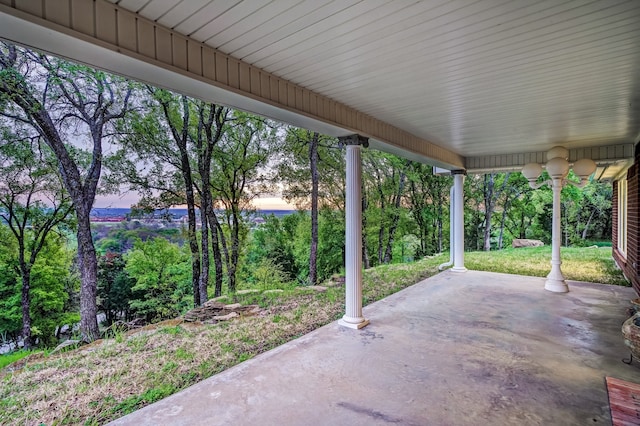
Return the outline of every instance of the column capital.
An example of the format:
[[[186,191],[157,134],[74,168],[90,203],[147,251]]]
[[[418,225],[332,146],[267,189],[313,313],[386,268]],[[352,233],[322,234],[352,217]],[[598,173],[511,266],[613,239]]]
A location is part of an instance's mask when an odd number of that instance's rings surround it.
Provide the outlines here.
[[[451,170],[451,175],[461,175],[465,176],[467,175],[467,171],[464,169],[459,169],[455,170]]]
[[[338,137],[340,146],[353,145],[361,145],[366,148],[369,146],[369,138],[363,136],[358,134],[353,134],[351,135]]]

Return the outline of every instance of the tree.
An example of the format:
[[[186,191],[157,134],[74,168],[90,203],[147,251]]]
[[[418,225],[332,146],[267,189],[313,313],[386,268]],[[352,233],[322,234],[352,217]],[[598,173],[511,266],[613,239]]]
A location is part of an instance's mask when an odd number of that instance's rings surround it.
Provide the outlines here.
[[[407,172],[409,190],[408,197],[408,204],[417,227],[419,246],[416,255],[422,256],[443,252],[443,232],[448,215],[448,209],[444,207],[449,203],[449,192],[452,182],[451,177],[434,175],[431,166],[417,163],[411,163]]]
[[[287,200],[292,201],[301,209],[309,209],[311,217],[310,225],[311,229],[308,266],[308,281],[311,286],[317,284],[318,278],[317,270],[319,235],[319,227],[318,220],[320,208],[332,203],[330,194],[332,186],[336,184],[336,172],[345,168],[340,165],[341,160],[336,139],[314,132],[297,128],[288,128],[278,168],[278,177],[285,185],[284,196]],[[337,205],[343,205],[345,201],[340,201]],[[338,183],[345,178],[339,178]]]
[[[98,265],[98,307],[105,313],[106,319],[106,325],[109,326],[120,317],[129,320],[131,316],[130,302],[132,298],[132,289],[134,282],[125,271],[125,261],[123,255],[118,253],[109,252],[99,258]]]
[[[377,238],[377,264],[390,263],[392,259],[393,247],[402,213],[401,203],[404,195],[407,173],[408,162],[395,156],[375,151],[365,151],[363,155],[363,173],[372,188],[368,190],[368,205],[375,204],[376,208],[373,213],[377,215],[372,222],[375,222],[378,227]]]
[[[584,205],[581,211],[584,215],[588,215],[586,221],[582,230],[581,239],[585,241],[590,234],[600,238],[610,237],[612,228],[611,223],[612,193],[613,193],[611,182],[603,182],[592,179],[587,186],[583,188],[584,201]]]
[[[257,279],[255,272],[257,267],[268,265],[273,265],[284,274],[282,279],[290,281],[296,278],[299,273],[293,251],[294,243],[296,236],[295,229],[291,232],[291,228],[296,228],[302,217],[300,214],[289,215],[280,220],[274,214],[265,217],[265,222],[257,227],[251,234],[245,265],[246,273],[250,280]]]
[[[12,237],[17,242],[17,268],[21,281],[22,337],[25,349],[31,348],[33,344],[31,325],[31,279],[32,269],[50,233],[54,232],[57,226],[66,221],[72,208],[69,198],[56,174],[56,159],[46,147],[41,146],[39,136],[32,139],[27,137],[21,138],[5,128],[3,141],[0,145],[0,216],[8,226]]]
[[[264,119],[234,110],[231,118],[233,122],[213,149],[212,173],[211,186],[216,199],[224,209],[225,226],[228,232],[228,242],[219,223],[220,241],[225,259],[229,292],[236,292],[236,274],[240,257],[241,246],[247,231],[242,213],[249,208],[251,200],[262,191],[267,178],[265,168],[271,156],[277,133],[275,126]]]
[[[21,294],[20,281],[16,272],[17,268],[17,259],[15,255],[17,251],[17,245],[9,229],[4,225],[0,224],[0,241],[4,242],[0,247],[0,341],[3,343],[10,341],[15,341],[17,345],[19,335],[22,329]]]
[[[110,160],[111,173],[109,179],[113,187],[118,187],[123,182],[129,183],[129,188],[144,195],[138,207],[150,209],[165,208],[178,204],[187,204],[187,233],[191,255],[192,289],[196,306],[204,303],[208,299],[207,288],[209,281],[209,235],[213,240],[211,245],[216,269],[215,286],[216,295],[220,295],[222,283],[222,260],[220,251],[217,218],[215,214],[210,185],[213,147],[224,134],[229,109],[214,104],[195,100],[183,95],[177,95],[168,91],[147,86],[146,91],[147,97],[142,101],[144,109],[125,125],[128,137],[122,140],[120,149]],[[200,240],[197,233],[198,220],[196,210],[200,206]]]
[[[33,327],[34,335],[38,337],[42,345],[49,346],[57,343],[55,332],[57,326],[75,324],[79,321],[76,304],[72,300],[77,287],[77,282],[71,272],[74,253],[66,248],[65,237],[54,233],[49,235],[39,256],[32,269],[32,288],[31,315],[33,319]]]
[[[196,187],[201,197],[201,234],[202,266],[200,280],[200,299],[203,303],[208,299],[207,290],[209,279],[209,231],[211,232],[215,270],[215,285],[214,293],[215,297],[220,296],[222,291],[222,275],[223,271],[220,247],[220,227],[214,207],[211,180],[211,165],[214,147],[220,140],[224,134],[229,112],[227,108],[210,103],[202,102],[197,102],[198,120],[195,142],[197,155],[197,166],[200,179]]]
[[[498,201],[506,191],[508,187],[507,183],[509,179],[510,173],[489,173],[483,175],[484,219],[483,251],[491,251],[491,241],[492,219]]]
[[[81,275],[81,333],[83,341],[92,341],[99,337],[96,300],[97,258],[91,235],[90,213],[95,197],[102,169],[104,140],[114,128],[114,124],[125,117],[130,108],[131,86],[124,79],[65,61],[3,43],[0,47],[0,96],[3,116],[23,123],[33,128],[53,152],[58,162],[61,179],[72,200],[77,221],[78,261]],[[91,153],[85,156],[78,148],[64,142],[69,139],[90,141]]]
[[[55,331],[60,325],[77,323],[79,319],[73,298],[76,290],[76,282],[71,274],[72,252],[66,249],[63,237],[55,233],[50,233],[44,243],[35,262],[30,269],[30,309],[31,329],[30,342],[25,342],[25,347],[34,347],[36,338],[45,346],[55,343]],[[22,330],[22,319],[21,298],[22,288],[18,264],[18,246],[7,225],[0,225],[0,237],[4,243],[0,247],[0,333],[3,341],[11,340],[18,341],[18,336]]]
[[[508,212],[513,209],[515,203],[525,194],[531,191],[531,190],[525,177],[520,173],[512,173],[505,177],[507,188],[502,193],[502,210],[500,222],[498,241],[498,249],[503,249],[504,238],[507,222]],[[520,239],[525,237],[516,237]]]
[[[164,319],[173,318],[179,315],[193,304],[193,299],[190,293],[190,262],[187,254],[177,246],[170,243],[164,238],[155,238],[146,242],[141,241],[135,244],[134,249],[124,256],[126,264],[125,270],[136,283],[131,289],[133,295],[130,304],[131,310],[137,315],[143,316],[147,322],[156,322]]]

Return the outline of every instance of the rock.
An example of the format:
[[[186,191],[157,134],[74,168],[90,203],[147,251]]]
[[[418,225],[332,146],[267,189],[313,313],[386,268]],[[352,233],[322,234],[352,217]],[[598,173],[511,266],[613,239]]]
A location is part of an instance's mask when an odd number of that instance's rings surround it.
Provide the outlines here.
[[[259,293],[260,291],[261,290],[253,289],[248,289],[244,290],[240,290],[236,292],[236,294],[241,295],[255,293]]]
[[[544,246],[543,242],[539,240],[529,239],[513,239],[512,244],[512,248],[532,247]]]
[[[223,309],[228,310],[232,310],[237,309],[243,306],[239,303],[234,303],[236,304],[232,304],[224,305]]]
[[[49,355],[53,355],[61,350],[66,347],[80,344],[82,342],[79,340],[66,340],[57,346]]]
[[[261,311],[258,305],[251,305],[243,306],[239,303],[226,305],[216,301],[210,300],[201,306],[191,310],[184,315],[184,321],[191,322],[195,322],[197,321],[209,324],[214,324],[220,321],[226,321],[241,316],[250,316],[258,314]]]
[[[229,314],[218,316],[214,316],[212,319],[216,321],[224,321],[229,320],[233,318],[241,316],[236,312],[230,312]]]
[[[335,287],[340,286],[345,284],[345,280],[346,280],[345,276],[335,274],[324,284],[328,287]]]
[[[317,285],[319,286],[307,286],[297,287],[298,290],[302,291],[311,290],[319,292],[325,292],[327,291],[327,287]]]
[[[203,307],[207,308],[220,309],[224,309],[224,308],[226,305],[213,299],[211,299],[203,304]]]

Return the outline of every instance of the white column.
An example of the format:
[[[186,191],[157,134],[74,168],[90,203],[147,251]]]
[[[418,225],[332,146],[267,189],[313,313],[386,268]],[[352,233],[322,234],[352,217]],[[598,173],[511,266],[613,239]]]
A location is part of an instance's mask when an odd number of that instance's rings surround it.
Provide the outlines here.
[[[554,177],[552,179],[553,201],[552,234],[552,249],[551,270],[547,277],[545,284],[545,289],[552,292],[565,293],[569,291],[569,289],[561,270],[561,258],[560,254],[561,236],[561,200],[562,178]]]
[[[451,207],[454,209],[454,242],[453,246],[454,254],[454,265],[451,270],[455,272],[465,272],[468,270],[464,265],[464,192],[463,188],[464,180],[464,171],[452,171],[454,178],[454,199]]]
[[[345,314],[339,322],[340,325],[355,329],[360,329],[370,323],[364,318],[362,312],[362,210],[361,187],[361,144],[368,146],[367,139],[355,134],[345,138],[341,138],[341,142],[346,143],[346,239],[345,243],[346,247],[345,260],[346,278],[345,282],[346,294]]]

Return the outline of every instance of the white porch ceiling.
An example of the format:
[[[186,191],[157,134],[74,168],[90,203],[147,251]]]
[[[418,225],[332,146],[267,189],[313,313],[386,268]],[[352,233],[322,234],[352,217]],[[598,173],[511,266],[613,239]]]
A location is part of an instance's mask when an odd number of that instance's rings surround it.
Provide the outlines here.
[[[359,132],[370,138],[374,147],[450,169],[465,167],[472,171],[519,169],[527,161],[544,162],[544,152],[557,144],[570,148],[571,161],[587,156],[596,160],[601,167],[597,175],[607,179],[616,176],[633,158],[634,146],[640,139],[640,0],[629,0],[331,0],[0,0],[0,37],[141,80],[336,136]]]
[[[112,0],[116,4],[243,61],[403,129],[466,157],[545,151],[555,145],[581,148],[638,142],[640,130],[640,0],[573,1],[485,0],[481,1],[331,0],[243,0]]]

